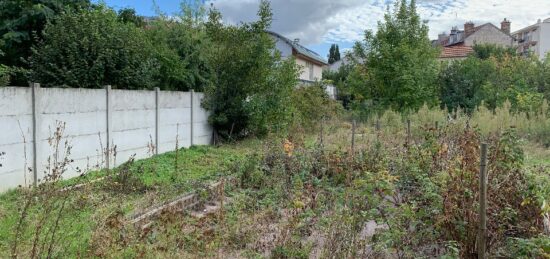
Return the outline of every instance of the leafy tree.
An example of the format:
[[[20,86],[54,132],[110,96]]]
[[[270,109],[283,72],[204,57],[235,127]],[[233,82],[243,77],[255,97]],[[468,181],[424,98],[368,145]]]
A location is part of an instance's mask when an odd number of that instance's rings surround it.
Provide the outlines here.
[[[474,55],[462,61],[455,61],[449,64],[444,64],[439,77],[442,105],[452,109],[460,108],[470,112],[483,103],[489,108],[494,109],[509,100],[515,110],[526,111],[531,111],[542,105],[544,94],[544,89],[548,84],[548,80],[544,78],[545,69],[544,64],[534,57],[525,58],[519,56],[507,49],[490,45],[474,46]]]
[[[542,64],[542,71],[541,76],[542,74],[542,80],[544,83],[539,86],[539,92],[543,93],[545,97],[546,100],[550,100],[550,52],[548,52]]]
[[[344,107],[349,108],[349,104],[351,100],[351,92],[349,86],[349,82],[350,74],[354,71],[355,66],[351,64],[346,64],[342,63],[342,64],[337,71],[325,70],[323,72],[323,79],[334,85],[338,91],[338,99],[343,101]]]
[[[282,61],[278,52],[274,50],[274,41],[266,32],[272,22],[272,13],[268,1],[262,1],[258,13],[259,19],[251,23],[243,23],[236,26],[222,24],[221,15],[216,9],[211,9],[206,27],[207,34],[212,42],[209,54],[209,62],[214,70],[212,84],[206,88],[206,97],[203,105],[213,113],[208,120],[220,134],[227,136],[242,136],[248,134],[263,134],[273,131],[285,129],[291,119],[292,109],[290,94],[297,83],[298,73],[294,60],[290,59]]]
[[[340,56],[339,48],[337,44],[332,44],[329,50],[328,60],[329,64],[332,64],[340,60],[341,59]]]
[[[448,108],[453,109],[459,108],[471,113],[482,101],[482,94],[481,96],[482,87],[485,83],[488,76],[495,72],[495,68],[491,62],[482,60],[477,58],[469,58],[461,62],[454,62],[444,65],[439,77],[441,88],[441,103]]]
[[[163,15],[151,24],[149,28],[146,32],[149,38],[154,45],[155,55],[160,65],[160,69],[159,73],[155,78],[159,87],[171,90],[181,90],[185,91],[191,89],[202,91],[206,85],[210,84],[212,72],[207,53],[209,50],[210,41],[206,34],[204,20],[204,10],[200,8],[199,9],[184,5],[178,20],[170,19]]]
[[[359,84],[359,88],[355,92],[359,100],[375,108],[386,108],[390,107],[399,110],[415,109],[420,107],[425,103],[432,105],[438,103],[437,92],[437,80],[438,64],[436,60],[439,51],[431,46],[428,36],[428,25],[421,20],[417,12],[415,0],[411,0],[409,5],[406,0],[402,0],[395,3],[393,12],[389,10],[384,17],[384,22],[379,22],[376,34],[370,31],[366,32],[364,42],[357,42],[354,48],[355,56],[366,61],[363,64],[368,72],[363,80],[365,84]]]
[[[515,49],[511,47],[506,48],[499,46],[495,44],[477,44],[473,47],[474,51],[474,54],[477,58],[482,59],[487,59],[491,57],[502,58],[505,56],[517,56],[517,53]]]
[[[0,63],[13,68],[28,68],[26,61],[32,54],[31,47],[41,41],[43,37],[43,31],[47,23],[53,21],[57,15],[70,11],[87,10],[90,6],[90,0],[2,0],[0,3],[0,49],[6,55],[0,56]],[[17,73],[13,79],[17,85],[26,85],[26,79],[24,73]]]
[[[131,23],[138,27],[145,27],[146,23],[145,19],[141,16],[137,15],[135,9],[131,8],[125,8],[118,11],[118,20],[124,23]]]
[[[33,54],[30,59],[31,77],[33,81],[40,82],[46,86],[64,86],[90,88],[99,88],[105,85],[111,85],[115,88],[136,89],[151,88],[154,84],[153,78],[158,70],[156,62],[151,53],[152,46],[142,30],[133,25],[119,22],[115,12],[102,6],[93,10],[82,12],[68,12],[58,17],[55,22],[47,26],[44,32],[44,42],[33,49]]]
[[[9,68],[7,66],[0,64],[0,87],[6,86],[9,84],[10,74]],[[1,50],[0,51],[0,56],[4,55],[3,54]]]

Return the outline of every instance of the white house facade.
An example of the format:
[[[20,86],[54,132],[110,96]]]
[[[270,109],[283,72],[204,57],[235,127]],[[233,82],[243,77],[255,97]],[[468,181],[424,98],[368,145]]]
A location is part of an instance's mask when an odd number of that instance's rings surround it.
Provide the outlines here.
[[[543,21],[539,20],[537,23],[514,32],[512,34],[515,38],[517,40],[518,46],[517,50],[519,54],[524,55],[528,55],[531,53],[540,58],[543,59],[550,50],[550,18]]]
[[[301,45],[298,40],[291,40],[275,32],[267,32],[271,35],[275,42],[277,50],[280,52],[282,57],[285,58],[294,57],[301,69],[299,78],[301,82],[308,84],[321,80],[323,70],[329,63],[317,53]]]

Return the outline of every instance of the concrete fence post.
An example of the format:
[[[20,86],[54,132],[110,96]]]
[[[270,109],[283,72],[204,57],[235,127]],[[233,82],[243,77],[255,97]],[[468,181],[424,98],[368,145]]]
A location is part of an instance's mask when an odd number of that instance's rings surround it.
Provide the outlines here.
[[[111,85],[107,85],[106,87],[105,85],[106,95],[106,146],[105,155],[106,159],[105,166],[107,170],[111,169],[111,163],[110,165],[111,157],[111,149],[112,127],[112,102]]]
[[[36,187],[38,183],[38,169],[39,171],[38,164],[39,156],[38,152],[39,148],[38,147],[40,140],[39,132],[38,127],[40,116],[40,106],[39,102],[40,98],[39,99],[40,91],[40,83],[30,83],[31,90],[32,94],[32,124],[33,144],[32,148],[33,156],[32,166],[33,174],[33,186]]]
[[[190,92],[190,97],[191,101],[190,102],[191,106],[190,113],[190,146],[193,146],[194,144],[194,89],[191,89]]]
[[[160,89],[159,87],[155,87],[155,146],[156,144],[155,150],[155,154],[158,155],[159,153],[160,142],[159,141],[159,133],[160,113],[160,103],[159,101]]]

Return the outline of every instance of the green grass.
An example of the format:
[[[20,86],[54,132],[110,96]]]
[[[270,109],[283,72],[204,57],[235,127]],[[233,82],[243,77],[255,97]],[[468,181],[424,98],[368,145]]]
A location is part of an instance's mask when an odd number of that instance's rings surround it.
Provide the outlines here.
[[[526,158],[526,165],[529,166],[546,166],[550,167],[550,148],[546,148],[542,146],[531,143],[527,143],[523,148],[525,152]]]
[[[153,205],[158,204],[202,186],[223,176],[232,174],[231,167],[238,161],[243,159],[261,143],[256,140],[249,140],[237,144],[225,145],[220,147],[200,146],[187,149],[182,149],[177,152],[170,152],[147,159],[136,161],[128,167],[130,184],[138,185],[139,190],[125,189],[113,182],[122,178],[116,176],[92,183],[90,181],[104,176],[110,173],[104,170],[90,173],[85,176],[61,182],[59,186],[69,186],[82,183],[89,183],[83,188],[70,191],[59,225],[57,236],[61,238],[56,244],[55,257],[86,257],[94,255],[92,237],[96,229],[100,228],[109,216],[120,212],[126,216]],[[0,258],[9,257],[14,240],[14,233],[20,217],[20,211],[25,203],[25,190],[12,190],[0,196]],[[47,215],[44,211],[46,206],[38,202],[33,202],[23,226],[24,232],[18,245],[21,257],[27,257],[32,245],[32,238],[42,216]],[[46,231],[52,228],[55,224],[57,214],[53,212],[43,225]],[[61,200],[51,199],[56,208],[60,208]],[[120,173],[124,165],[110,172]],[[178,160],[176,170],[176,155]]]

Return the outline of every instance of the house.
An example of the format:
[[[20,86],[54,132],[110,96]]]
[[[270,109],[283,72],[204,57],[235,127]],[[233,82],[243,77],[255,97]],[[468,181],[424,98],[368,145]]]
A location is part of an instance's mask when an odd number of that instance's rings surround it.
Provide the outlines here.
[[[512,47],[515,43],[515,38],[510,34],[511,22],[505,18],[501,23],[501,27],[499,28],[491,23],[486,23],[476,27],[473,22],[468,22],[464,24],[464,29],[459,31],[458,27],[453,27],[449,35],[445,34],[439,34],[437,40],[432,41],[433,46],[442,46],[442,51],[440,55],[440,60],[450,60],[463,59],[474,50],[471,48],[477,44],[492,44],[504,47]]]
[[[517,52],[522,55],[526,56],[530,53],[532,53],[539,58],[543,59],[550,50],[550,18],[549,18],[542,21],[539,19],[537,23],[524,28],[514,32],[512,34],[517,41],[518,45]]]
[[[281,53],[282,58],[294,57],[297,64],[302,68],[299,78],[302,83],[307,84],[311,84],[322,79],[322,74],[323,70],[329,63],[317,53],[307,48],[300,44],[298,39],[291,40],[275,32],[268,31],[274,40],[276,45],[276,49]]]
[[[454,46],[443,47],[440,55],[439,58],[440,61],[445,61],[462,60],[467,58],[470,54],[474,52],[473,48],[469,46],[456,45]]]

